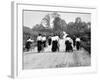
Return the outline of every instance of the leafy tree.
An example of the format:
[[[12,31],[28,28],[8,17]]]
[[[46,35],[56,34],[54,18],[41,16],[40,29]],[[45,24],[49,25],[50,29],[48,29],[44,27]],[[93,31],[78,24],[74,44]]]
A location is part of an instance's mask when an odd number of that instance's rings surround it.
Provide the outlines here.
[[[48,13],[44,18],[43,18],[41,23],[44,27],[49,28],[50,24],[50,17]],[[42,24],[46,23],[45,24],[45,25]]]
[[[64,31],[68,30],[67,29],[67,25],[65,21],[66,20],[61,19],[60,21],[61,29]]]
[[[75,19],[75,23],[81,23],[81,19],[82,18],[78,17]]]
[[[54,29],[53,27],[54,31],[61,30],[61,26],[60,21],[61,19],[58,17],[56,17],[53,23],[54,23]]]
[[[53,12],[51,15],[53,18],[60,17],[60,16],[57,12]]]
[[[33,31],[29,28],[24,26],[23,29],[23,45],[24,45],[29,37],[33,37],[32,36]]]

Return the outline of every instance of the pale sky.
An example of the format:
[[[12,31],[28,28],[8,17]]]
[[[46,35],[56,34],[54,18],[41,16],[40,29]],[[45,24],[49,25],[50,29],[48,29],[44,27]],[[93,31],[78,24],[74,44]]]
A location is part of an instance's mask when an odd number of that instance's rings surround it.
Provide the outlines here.
[[[52,12],[36,11],[24,11],[23,21],[24,19],[23,23],[24,21],[23,25],[31,28],[37,24],[40,24],[41,20],[45,17],[45,15],[52,13]],[[65,23],[71,22],[75,22],[75,18],[78,17],[80,17],[82,21],[89,22],[91,22],[91,14],[86,13],[88,14],[84,13],[86,14],[82,13],[81,14],[79,13],[73,13],[65,12],[67,13],[63,12],[65,13],[61,12],[58,12],[59,15],[60,13],[61,18],[65,20],[67,22]]]

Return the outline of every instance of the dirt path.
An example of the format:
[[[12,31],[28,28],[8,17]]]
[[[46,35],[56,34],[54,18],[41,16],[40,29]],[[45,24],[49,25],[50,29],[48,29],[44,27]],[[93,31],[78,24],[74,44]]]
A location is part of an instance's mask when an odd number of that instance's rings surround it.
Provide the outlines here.
[[[35,52],[30,52],[24,53],[24,69],[28,69],[41,68],[48,68],[63,67],[71,67],[86,66],[90,66],[91,62],[91,59],[87,52],[83,49],[79,50],[81,51],[75,51],[67,53],[69,52],[65,53],[66,52],[58,52],[54,53],[50,52],[39,53]]]

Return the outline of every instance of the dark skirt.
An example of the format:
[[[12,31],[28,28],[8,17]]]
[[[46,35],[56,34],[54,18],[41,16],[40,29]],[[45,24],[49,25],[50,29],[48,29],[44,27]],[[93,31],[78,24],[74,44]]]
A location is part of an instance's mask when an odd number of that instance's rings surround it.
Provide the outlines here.
[[[31,46],[31,42],[26,42],[25,47],[27,50],[28,52],[30,50]]]
[[[42,49],[42,41],[37,41],[37,49],[39,53]]]
[[[52,44],[52,52],[56,52],[58,49],[58,41],[53,41]]]
[[[65,41],[65,45],[66,45],[65,51],[68,52],[73,50],[71,43],[69,41]]]
[[[42,42],[43,48],[46,47],[46,41],[44,41]]]
[[[76,44],[76,49],[79,50],[80,48],[80,42],[77,41]]]
[[[73,45],[75,48],[75,39],[73,39]]]
[[[73,51],[72,43],[69,43],[69,50],[72,51]]]
[[[51,41],[52,41],[50,37],[48,40],[48,44],[51,45]]]

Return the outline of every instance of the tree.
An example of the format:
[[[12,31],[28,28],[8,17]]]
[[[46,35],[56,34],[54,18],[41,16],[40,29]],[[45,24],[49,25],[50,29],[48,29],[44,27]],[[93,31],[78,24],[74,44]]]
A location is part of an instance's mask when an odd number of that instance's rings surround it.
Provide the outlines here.
[[[81,23],[81,19],[82,18],[78,17],[75,19],[75,23]]]
[[[64,32],[65,31],[67,30],[67,25],[65,21],[65,20],[62,19],[60,20],[61,28]]]
[[[30,27],[23,26],[23,45],[24,45],[29,37],[32,37],[32,33],[33,33],[32,29],[28,28]]]
[[[38,31],[45,28],[43,26],[42,24],[35,24],[37,25],[33,26],[32,30],[34,31]]]
[[[54,29],[53,27],[54,31],[61,30],[61,22],[60,24],[61,19],[58,17],[56,17],[53,22],[54,24]]]
[[[43,27],[48,28],[49,28],[50,24],[50,17],[48,13],[42,20],[41,23],[43,26]]]
[[[53,12],[51,15],[53,18],[60,17],[60,16],[57,12]]]

